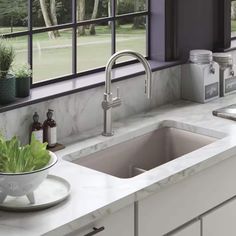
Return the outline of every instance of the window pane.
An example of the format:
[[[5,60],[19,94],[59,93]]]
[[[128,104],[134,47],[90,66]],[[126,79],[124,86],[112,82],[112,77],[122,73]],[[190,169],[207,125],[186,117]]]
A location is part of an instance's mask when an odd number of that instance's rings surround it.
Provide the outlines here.
[[[72,22],[72,0],[63,1],[53,0],[45,0],[41,1],[37,0],[33,0],[33,26],[36,27],[48,27],[61,24],[70,23]]]
[[[146,19],[145,15],[140,17],[124,18],[118,21],[118,23],[116,31],[116,51],[125,50],[130,49],[128,50],[133,50],[138,52],[147,57],[146,46],[147,41],[146,36]],[[132,58],[121,58],[118,62],[130,60]]]
[[[20,36],[22,37],[17,37],[8,39],[11,43],[15,51],[15,54],[14,65],[24,64],[28,62],[28,37],[26,36]]]
[[[106,62],[110,58],[111,54],[111,30],[109,25],[108,27],[108,23],[103,23],[105,24],[95,25],[88,25],[84,27],[79,27],[78,30],[83,31],[85,31],[86,35],[86,36],[78,36],[77,53],[77,64],[78,72],[89,70],[99,67],[105,66]],[[89,33],[92,32],[92,34]]]
[[[232,1],[231,6],[231,25],[232,37],[236,37],[236,1]]]
[[[81,1],[77,1],[77,8],[78,6],[77,13],[77,18],[78,22],[86,20],[88,20],[106,17],[110,14],[110,11],[108,10],[110,6],[110,0],[101,1],[99,0],[79,0]]]
[[[124,0],[117,1],[117,5],[116,14],[118,15],[122,15],[122,14],[138,12],[142,11],[147,10],[147,7],[146,0],[128,0],[130,1]]]
[[[33,58],[33,83],[44,81],[72,74],[72,29],[55,30],[43,33],[37,33],[33,32],[33,50],[32,54]],[[77,27],[77,72],[82,72],[105,66],[112,53],[112,36],[111,28],[108,22]],[[33,6],[32,10],[33,14],[32,16],[33,28],[49,27],[68,23],[72,23],[72,2],[75,0],[30,0]],[[146,16],[133,17],[131,16],[126,17],[120,16],[116,23],[116,51],[127,49],[135,50],[146,56]],[[6,34],[28,30],[28,0],[0,0],[0,34]],[[111,16],[112,11],[111,6],[112,0],[76,0],[77,4],[77,18],[79,22],[86,20],[96,19]],[[147,0],[116,0],[116,14],[119,15],[147,10]],[[12,43],[16,52],[15,64],[20,64],[28,62],[28,40],[29,36],[22,36],[9,39]],[[130,58],[123,58],[118,61],[125,61],[130,60]],[[232,28],[234,22],[232,14]]]
[[[0,34],[3,34],[17,32],[27,30],[28,21],[27,20],[27,13],[28,15],[27,8],[27,0],[14,0],[8,1],[6,0],[2,1],[4,0],[0,1]]]
[[[33,37],[33,83],[38,82],[70,74],[72,73],[72,30],[61,30],[58,32],[61,36],[56,39],[52,39],[50,34],[54,33],[52,31],[45,33],[35,34]]]

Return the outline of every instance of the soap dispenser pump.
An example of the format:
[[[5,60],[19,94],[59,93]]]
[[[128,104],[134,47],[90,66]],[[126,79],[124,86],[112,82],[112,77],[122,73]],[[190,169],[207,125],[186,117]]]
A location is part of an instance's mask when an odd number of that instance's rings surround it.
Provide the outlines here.
[[[43,140],[43,127],[41,123],[39,121],[39,116],[37,112],[35,112],[33,116],[33,123],[31,127],[31,135],[34,135],[35,139],[41,142],[42,144]]]
[[[48,110],[47,115],[47,119],[45,120],[43,125],[44,135],[44,142],[47,142],[49,148],[55,147],[57,143],[57,126],[55,120],[53,120],[53,110],[49,109]]]

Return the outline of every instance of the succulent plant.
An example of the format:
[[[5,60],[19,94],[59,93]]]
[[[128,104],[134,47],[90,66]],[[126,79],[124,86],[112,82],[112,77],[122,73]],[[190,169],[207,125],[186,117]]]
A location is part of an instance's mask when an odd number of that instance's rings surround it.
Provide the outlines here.
[[[16,65],[18,66],[14,67],[13,72],[14,76],[15,74],[16,79],[19,79],[28,78],[32,76],[32,71],[29,65],[30,64],[25,63],[27,64]]]
[[[11,67],[15,57],[15,53],[13,48],[7,39],[0,38],[0,79],[5,79]]]

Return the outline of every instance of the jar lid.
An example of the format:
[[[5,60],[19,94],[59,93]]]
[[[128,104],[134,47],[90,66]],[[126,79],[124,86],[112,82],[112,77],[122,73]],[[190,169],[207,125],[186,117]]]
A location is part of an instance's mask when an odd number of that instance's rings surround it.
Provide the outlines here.
[[[191,50],[190,53],[190,61],[194,63],[201,64],[207,64],[211,62],[212,62],[213,58],[212,56],[212,52],[208,50]]]
[[[221,66],[228,66],[233,64],[233,59],[231,54],[227,53],[214,53],[213,56],[213,60],[219,64]]]

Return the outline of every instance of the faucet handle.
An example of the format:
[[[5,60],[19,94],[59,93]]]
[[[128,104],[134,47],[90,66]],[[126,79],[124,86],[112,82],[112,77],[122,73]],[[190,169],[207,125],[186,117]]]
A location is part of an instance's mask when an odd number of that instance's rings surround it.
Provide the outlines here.
[[[120,90],[118,86],[117,89],[117,98],[120,98]]]
[[[119,87],[117,87],[117,97],[113,98],[112,105],[112,107],[116,107],[121,105],[121,100],[120,96]]]
[[[145,88],[144,93],[147,94],[147,79],[145,79],[145,87],[144,85]]]

